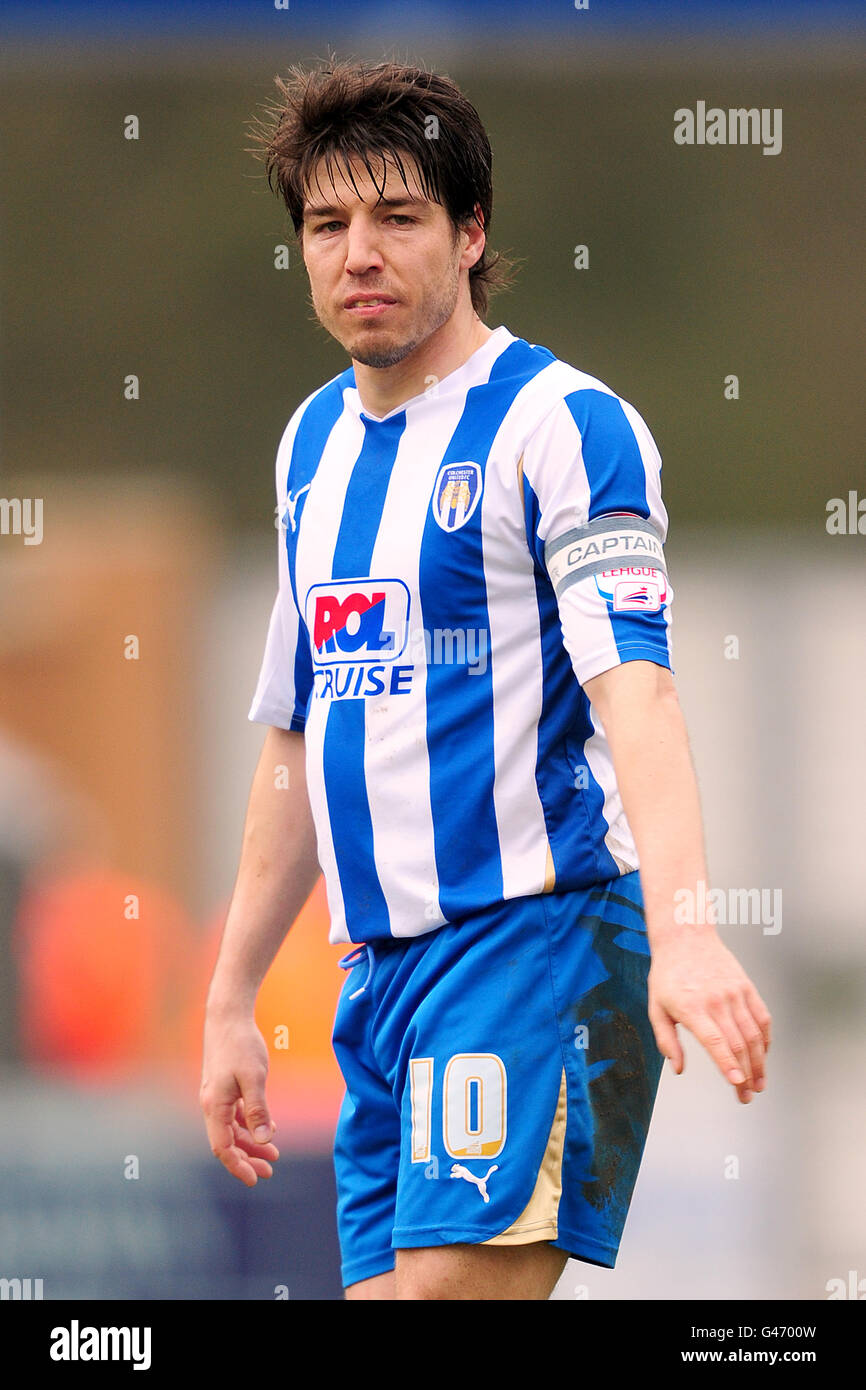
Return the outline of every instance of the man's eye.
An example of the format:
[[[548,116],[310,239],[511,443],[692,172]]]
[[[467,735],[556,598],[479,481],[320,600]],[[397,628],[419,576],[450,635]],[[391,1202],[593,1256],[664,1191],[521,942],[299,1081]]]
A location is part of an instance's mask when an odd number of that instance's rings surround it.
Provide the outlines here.
[[[404,226],[412,225],[418,220],[408,214],[390,214],[386,220],[395,222],[399,225]],[[338,220],[332,220],[328,222],[319,224],[315,228],[316,233],[326,233],[332,230],[341,228],[344,224]]]

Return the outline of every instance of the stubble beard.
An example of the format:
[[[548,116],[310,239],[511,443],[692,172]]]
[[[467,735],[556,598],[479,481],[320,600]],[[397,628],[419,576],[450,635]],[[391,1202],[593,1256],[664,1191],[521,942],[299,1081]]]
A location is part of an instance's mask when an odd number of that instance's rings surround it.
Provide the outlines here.
[[[422,305],[421,320],[412,326],[409,338],[401,342],[377,342],[371,332],[369,342],[365,341],[368,336],[363,328],[354,342],[342,340],[342,345],[354,361],[369,367],[383,369],[398,365],[450,319],[456,307],[459,289],[459,276],[455,267],[450,275],[449,282]],[[313,308],[323,327],[328,328],[313,300]]]

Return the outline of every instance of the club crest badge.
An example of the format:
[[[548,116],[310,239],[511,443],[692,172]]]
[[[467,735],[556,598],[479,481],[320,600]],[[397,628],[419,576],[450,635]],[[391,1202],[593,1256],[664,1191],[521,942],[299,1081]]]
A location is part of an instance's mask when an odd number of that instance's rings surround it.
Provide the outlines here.
[[[474,462],[458,462],[444,465],[438,474],[432,498],[432,510],[437,523],[444,531],[455,531],[465,525],[475,511],[482,494],[483,480],[480,465]]]

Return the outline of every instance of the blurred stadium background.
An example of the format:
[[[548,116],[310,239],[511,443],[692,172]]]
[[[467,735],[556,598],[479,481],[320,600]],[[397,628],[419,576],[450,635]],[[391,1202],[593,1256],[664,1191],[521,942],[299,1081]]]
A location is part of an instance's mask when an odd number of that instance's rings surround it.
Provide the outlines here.
[[[866,535],[827,532],[828,500],[866,495],[862,377],[864,18],[861,5],[793,3],[493,3],[151,3],[3,4],[0,112],[3,187],[0,495],[44,501],[43,543],[0,534],[0,1278],[43,1279],[44,1297],[141,1298],[340,1298],[329,1143],[341,1092],[328,1031],[340,981],[319,885],[262,990],[258,1018],[266,1038],[287,1027],[289,1048],[272,1050],[270,1092],[283,1155],[272,1180],[248,1193],[212,1160],[196,1105],[203,998],[233,878],[247,793],[263,730],[246,722],[276,580],[272,457],[283,426],[300,399],[346,365],[339,348],[311,323],[304,274],[285,216],[247,150],[246,123],[272,95],[274,74],[326,54],[415,61],[449,71],[479,108],[494,144],[496,197],[491,243],[524,259],[514,290],[493,300],[489,319],[601,377],[645,414],[664,456],[677,676],[702,789],[713,886],[783,890],[782,930],[740,924],[725,932],[776,1015],[768,1093],[741,1109],[691,1039],[685,1077],[666,1075],[617,1271],[569,1264],[556,1298],[824,1299],[831,1279],[866,1278],[863,1085],[866,940],[862,890]],[[674,111],[697,104],[783,109],[783,152],[674,144]],[[275,269],[275,247],[292,246],[289,268]],[[128,375],[139,377],[140,399],[123,398]],[[589,247],[589,268],[575,269],[575,246]],[[139,139],[123,138],[128,115],[139,117]]]

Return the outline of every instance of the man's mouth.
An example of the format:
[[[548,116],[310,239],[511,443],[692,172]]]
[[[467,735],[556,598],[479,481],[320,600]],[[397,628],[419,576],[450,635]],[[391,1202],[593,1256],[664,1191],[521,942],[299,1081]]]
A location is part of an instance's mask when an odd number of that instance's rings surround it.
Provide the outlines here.
[[[385,312],[389,308],[396,306],[396,301],[389,297],[372,295],[366,296],[354,295],[345,302],[344,307],[347,311],[361,317],[373,317]]]

